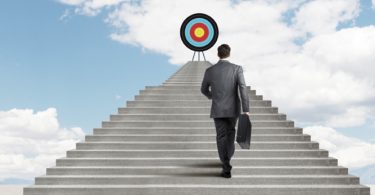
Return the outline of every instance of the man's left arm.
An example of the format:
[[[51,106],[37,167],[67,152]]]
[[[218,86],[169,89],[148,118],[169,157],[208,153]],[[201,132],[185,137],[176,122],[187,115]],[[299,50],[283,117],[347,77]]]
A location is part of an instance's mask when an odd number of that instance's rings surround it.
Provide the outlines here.
[[[241,100],[243,112],[249,112],[249,104],[250,104],[249,100],[249,96],[247,88],[244,77],[243,72],[243,70],[241,66],[239,66],[237,74],[237,83],[238,85],[241,98]]]
[[[210,87],[208,80],[208,76],[207,69],[206,69],[202,83],[201,88],[201,93],[205,95],[208,99],[212,99],[212,94],[210,90],[209,89],[209,85]]]

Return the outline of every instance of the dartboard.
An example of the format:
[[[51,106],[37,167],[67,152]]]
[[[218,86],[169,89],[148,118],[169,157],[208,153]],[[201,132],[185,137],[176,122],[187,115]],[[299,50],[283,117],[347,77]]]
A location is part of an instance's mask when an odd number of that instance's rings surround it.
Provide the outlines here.
[[[180,29],[180,33],[181,39],[185,46],[194,51],[203,51],[207,50],[213,46],[216,42],[219,34],[218,28],[216,22],[209,16],[205,14],[200,13],[196,13],[186,18],[182,24]]]

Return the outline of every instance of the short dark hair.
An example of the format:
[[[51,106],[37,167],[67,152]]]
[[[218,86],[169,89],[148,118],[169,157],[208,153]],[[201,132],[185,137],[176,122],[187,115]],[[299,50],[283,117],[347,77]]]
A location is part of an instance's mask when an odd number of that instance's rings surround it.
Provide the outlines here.
[[[231,47],[230,49],[229,45],[225,44],[223,44],[219,46],[218,49],[218,54],[219,58],[222,58],[220,59],[228,57],[230,54]]]

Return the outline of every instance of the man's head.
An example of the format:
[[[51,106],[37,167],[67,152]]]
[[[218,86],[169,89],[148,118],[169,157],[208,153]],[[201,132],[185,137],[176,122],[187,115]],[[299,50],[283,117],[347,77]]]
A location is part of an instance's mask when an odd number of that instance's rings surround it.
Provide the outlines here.
[[[226,58],[230,56],[230,50],[231,50],[229,46],[230,45],[224,44],[223,44],[219,46],[218,49],[218,56],[221,60],[222,59]]]

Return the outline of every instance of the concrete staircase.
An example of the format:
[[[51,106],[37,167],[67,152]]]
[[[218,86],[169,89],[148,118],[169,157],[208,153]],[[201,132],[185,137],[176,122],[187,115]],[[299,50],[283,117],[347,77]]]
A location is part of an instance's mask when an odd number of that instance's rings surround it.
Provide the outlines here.
[[[338,160],[329,156],[328,151],[319,148],[319,143],[310,140],[310,136],[303,133],[302,128],[295,127],[293,121],[287,119],[286,115],[278,112],[278,108],[273,106],[270,100],[266,100],[249,87],[251,116],[253,124],[253,132],[250,150],[242,150],[236,142],[236,149],[232,162],[232,179],[219,178],[221,167],[216,146],[216,133],[213,121],[209,116],[211,101],[200,93],[200,86],[205,69],[212,65],[207,62],[188,62],[160,86],[148,86],[137,95],[134,101],[127,101],[127,106],[119,108],[117,114],[111,115],[109,121],[104,121],[101,128],[95,128],[92,135],[87,135],[84,142],[77,143],[75,150],[67,151],[67,157],[56,160],[56,166],[47,168],[46,174],[35,178],[35,184],[24,188],[24,195],[63,194],[88,194],[92,195],[113,194],[229,194],[247,194],[258,195],[262,194],[309,195],[370,195],[370,187],[360,185],[359,178],[353,175],[348,175],[348,168],[338,166]]]

